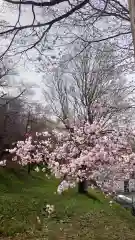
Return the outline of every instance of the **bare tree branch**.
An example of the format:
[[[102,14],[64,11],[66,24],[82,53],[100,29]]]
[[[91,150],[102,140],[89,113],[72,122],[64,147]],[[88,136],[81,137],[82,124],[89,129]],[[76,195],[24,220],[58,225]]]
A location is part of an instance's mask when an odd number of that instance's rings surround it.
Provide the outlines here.
[[[18,53],[25,53],[33,48],[40,48],[38,52],[43,52],[45,49],[45,45],[49,38],[49,33],[51,29],[55,26],[61,28],[69,29],[68,35],[69,34],[68,38],[72,37],[77,30],[73,28],[78,26],[84,28],[88,27],[90,35],[89,39],[83,39],[83,36],[77,36],[76,41],[79,39],[88,44],[88,46],[93,43],[96,43],[113,39],[123,36],[126,38],[126,35],[131,34],[131,30],[129,30],[128,26],[130,22],[130,19],[128,7],[120,0],[103,0],[99,1],[85,0],[50,0],[52,1],[42,0],[39,1],[35,0],[3,0],[8,4],[9,8],[13,5],[18,6],[18,16],[17,21],[15,25],[9,24],[0,32],[0,36],[7,36],[11,37],[10,43],[6,50],[3,52],[2,57],[10,50],[10,51],[14,50]],[[126,27],[117,27],[112,26],[106,34],[102,30],[102,34],[98,34],[98,29],[96,33],[96,24],[105,19],[106,17],[108,21],[108,24],[114,20],[118,21],[125,24]],[[25,17],[22,6],[30,7],[30,12],[32,12],[32,21],[28,24],[23,25],[20,21],[20,17],[24,15]],[[38,21],[38,14],[36,10],[40,7],[46,14],[46,19],[41,22]],[[21,35],[24,42],[20,44],[19,49],[15,48],[11,48],[18,36],[19,38]],[[59,36],[59,32],[56,38],[66,38],[64,34]],[[25,34],[25,30],[31,33],[31,37],[27,36],[30,34]],[[71,32],[71,27],[73,30],[73,35]],[[91,32],[92,25],[94,30]],[[30,43],[26,40],[29,39]]]
[[[90,1],[88,0],[84,0],[84,1],[74,7],[70,10],[64,14],[63,14],[60,16],[50,21],[44,23],[40,23],[33,25],[35,24],[20,26],[21,27],[16,27],[16,26],[13,28],[9,29],[5,31],[0,32],[0,35],[2,35],[10,33],[15,31],[18,30],[20,31],[24,29],[35,28],[47,26],[49,25],[49,30],[52,26],[52,25],[66,18],[67,18],[75,12],[80,9],[84,6]]]
[[[53,6],[57,4],[63,3],[64,2],[68,2],[68,0],[53,0],[49,2],[44,1],[42,2],[28,1],[30,0],[26,1],[18,1],[10,0],[6,0],[4,1],[12,4],[21,5],[19,4],[24,5],[31,5],[39,7],[44,7],[44,6],[48,7]]]

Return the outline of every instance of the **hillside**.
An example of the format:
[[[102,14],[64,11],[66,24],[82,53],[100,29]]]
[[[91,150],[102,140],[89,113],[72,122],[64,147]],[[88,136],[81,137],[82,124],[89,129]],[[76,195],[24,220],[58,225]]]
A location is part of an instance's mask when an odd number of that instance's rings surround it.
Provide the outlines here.
[[[105,199],[102,194],[91,191],[92,195],[97,197],[100,201],[96,201],[84,196],[78,195],[75,190],[65,193],[61,196],[55,194],[57,184],[56,180],[52,179],[51,180],[44,177],[44,173],[32,173],[29,177],[23,169],[19,173],[14,170],[5,170],[1,169],[0,172],[0,240],[6,240],[10,239],[19,240],[43,240],[47,239],[52,240],[64,239],[103,240],[135,240],[135,218],[127,211],[121,208],[119,205],[115,204],[111,207],[109,204],[109,200]],[[48,216],[44,209],[47,204],[53,204],[55,208],[55,211],[49,219]],[[37,221],[37,216],[39,217],[41,222]]]

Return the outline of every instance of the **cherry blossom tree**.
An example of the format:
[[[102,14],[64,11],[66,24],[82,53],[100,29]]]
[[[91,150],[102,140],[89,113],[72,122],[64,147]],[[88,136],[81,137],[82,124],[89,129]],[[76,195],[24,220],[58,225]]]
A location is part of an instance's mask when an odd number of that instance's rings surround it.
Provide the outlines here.
[[[51,134],[47,132],[38,134],[36,140],[33,140],[31,136],[23,142],[18,142],[15,148],[10,150],[11,153],[15,153],[13,160],[24,166],[29,163],[40,163],[44,161],[46,162],[51,172],[56,178],[63,179],[57,190],[59,194],[70,187],[74,187],[78,182],[83,193],[87,193],[87,188],[86,183],[91,180],[96,181],[101,190],[111,192],[113,191],[113,185],[118,177],[124,179],[129,178],[133,171],[133,167],[135,163],[135,154],[133,150],[134,132],[130,133],[130,140],[128,131],[122,130],[119,132],[114,129],[108,129],[101,124],[95,121],[92,125],[87,122],[79,122],[71,128],[72,130],[60,132],[54,130]],[[111,171],[110,177],[105,184],[98,180],[98,176],[102,173],[104,169]]]

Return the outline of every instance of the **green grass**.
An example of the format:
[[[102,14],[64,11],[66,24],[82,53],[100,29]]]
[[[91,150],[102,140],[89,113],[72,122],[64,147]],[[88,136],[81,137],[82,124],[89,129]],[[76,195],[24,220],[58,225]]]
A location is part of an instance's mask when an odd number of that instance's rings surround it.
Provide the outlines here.
[[[130,212],[127,211],[115,203],[111,208],[109,205],[109,199],[105,199],[101,193],[91,190],[90,193],[97,197],[101,201],[95,201],[87,197],[79,195],[75,189],[65,193],[60,196],[55,194],[58,183],[55,179],[49,179],[45,178],[44,173],[36,173],[34,172],[29,176],[23,169],[18,172],[11,170],[5,170],[1,169],[0,172],[0,240],[6,240],[10,239],[19,240],[48,240],[65,240],[69,239],[86,240],[135,240],[135,218],[131,216]],[[55,211],[49,219],[44,209],[46,203],[55,205]],[[37,215],[41,221],[40,225],[37,221]]]

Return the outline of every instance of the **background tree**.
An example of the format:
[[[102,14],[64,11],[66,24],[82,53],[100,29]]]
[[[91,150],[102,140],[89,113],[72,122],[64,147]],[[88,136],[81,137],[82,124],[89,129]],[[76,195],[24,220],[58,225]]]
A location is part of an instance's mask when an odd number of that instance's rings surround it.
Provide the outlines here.
[[[3,58],[0,62],[0,113],[0,147],[2,151],[4,147],[7,144],[11,144],[11,142],[15,140],[16,141],[19,136],[21,128],[20,114],[22,110],[22,101],[20,98],[24,93],[25,92],[25,88],[20,88],[18,92],[17,93],[14,89],[14,84],[12,84],[12,80],[14,79],[14,75],[17,75],[17,72],[15,68],[15,65],[9,63],[8,59]],[[11,94],[12,90],[15,93]]]
[[[134,84],[132,81],[128,81],[121,71],[120,71],[115,52],[110,46],[99,44],[96,49],[90,48],[84,51],[71,61],[64,63],[63,64],[63,60],[59,63],[59,67],[55,70],[51,80],[50,74],[49,73],[48,82],[45,78],[45,86],[44,95],[46,100],[50,105],[50,109],[52,109],[52,113],[58,117],[64,124],[68,128],[70,124],[69,122],[77,119],[81,119],[87,120],[92,124],[94,120],[108,122],[122,123],[126,119],[130,111],[134,115],[134,105],[133,100],[134,90]],[[78,52],[78,49],[75,48],[75,51]]]

